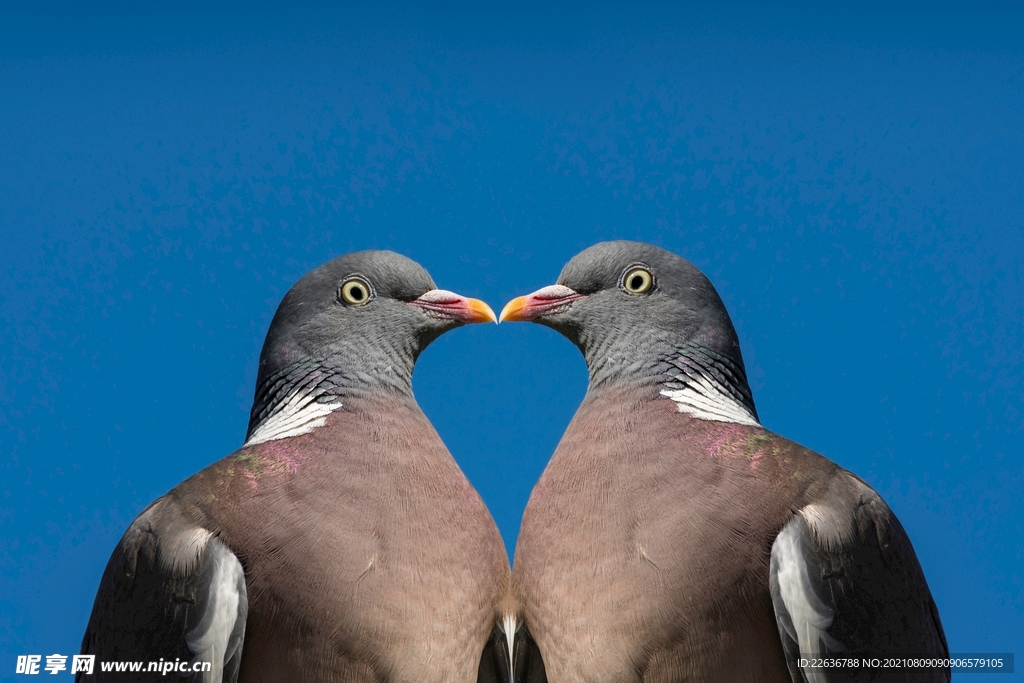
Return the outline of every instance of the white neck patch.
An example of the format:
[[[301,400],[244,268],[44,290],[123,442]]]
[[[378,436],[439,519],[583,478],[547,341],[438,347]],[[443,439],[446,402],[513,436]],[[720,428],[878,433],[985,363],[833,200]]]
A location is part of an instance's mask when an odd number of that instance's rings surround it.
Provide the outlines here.
[[[260,424],[245,443],[243,447],[280,439],[306,434],[325,424],[327,415],[343,406],[341,402],[321,403],[316,400],[317,396],[301,391],[296,391],[291,394],[275,411]]]
[[[760,426],[760,424],[747,408],[720,390],[704,377],[688,377],[685,386],[680,389],[664,389],[659,393],[674,401],[679,411],[700,419],[754,426]]]

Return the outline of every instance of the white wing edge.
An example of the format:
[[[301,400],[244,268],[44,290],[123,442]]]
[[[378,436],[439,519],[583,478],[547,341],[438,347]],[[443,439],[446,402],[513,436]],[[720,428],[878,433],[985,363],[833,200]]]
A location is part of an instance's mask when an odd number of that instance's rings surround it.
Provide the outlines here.
[[[773,544],[771,554],[771,580],[777,583],[779,594],[788,619],[778,618],[778,625],[797,645],[801,656],[808,655],[813,656],[825,654],[824,648],[831,652],[838,652],[845,649],[841,643],[830,636],[827,631],[834,619],[834,612],[814,591],[810,578],[803,548],[802,527],[806,528],[806,523],[801,515],[796,515],[781,531]],[[808,668],[803,669],[808,683],[824,683],[828,680],[825,672]],[[779,610],[776,604],[777,615]]]
[[[206,607],[201,619],[186,636],[186,644],[194,656],[192,662],[211,662],[211,670],[202,674],[199,680],[205,683],[223,683],[225,663],[231,661],[237,655],[240,659],[247,613],[247,595],[243,568],[235,555],[217,537],[210,539],[207,550],[211,555],[209,559],[212,565],[211,578],[207,586]],[[232,666],[235,676],[237,676],[237,666]]]

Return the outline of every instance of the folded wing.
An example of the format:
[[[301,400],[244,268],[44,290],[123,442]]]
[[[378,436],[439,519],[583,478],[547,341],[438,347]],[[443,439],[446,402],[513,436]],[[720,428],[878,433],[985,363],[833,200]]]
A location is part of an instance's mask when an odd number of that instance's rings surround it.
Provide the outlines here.
[[[770,588],[780,634],[793,683],[832,683],[836,681],[885,680],[950,681],[949,669],[881,670],[868,668],[814,668],[799,661],[825,656],[883,657],[889,655],[948,656],[948,649],[936,607],[911,544],[897,518],[872,488],[851,473],[839,469],[823,496],[798,511],[777,536],[771,551]]]
[[[244,571],[236,555],[213,533],[186,520],[175,500],[165,496],[148,507],[126,531],[106,567],[83,641],[82,653],[97,655],[93,681],[151,680],[153,673],[147,671],[150,662],[175,662],[174,678],[201,683],[234,683],[238,678],[248,605]],[[139,675],[128,672],[103,672],[100,665],[104,662],[143,662]]]

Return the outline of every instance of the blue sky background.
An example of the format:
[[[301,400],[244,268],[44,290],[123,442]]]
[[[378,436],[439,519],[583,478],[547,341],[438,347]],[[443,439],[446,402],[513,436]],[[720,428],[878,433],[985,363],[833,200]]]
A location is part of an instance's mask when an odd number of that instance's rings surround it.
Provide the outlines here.
[[[655,6],[626,10],[602,4],[472,9],[391,5],[359,10],[318,6],[153,10],[121,5],[0,11],[0,679],[12,679],[16,654],[76,653],[102,569],[126,525],[153,498],[242,444],[263,335],[282,294],[305,272],[340,253],[367,248],[393,248],[423,263],[440,286],[501,304],[554,280],[568,258],[598,240],[621,238],[651,241],[695,261],[719,288],[739,332],[758,409],[765,426],[819,451],[869,480],[894,508],[912,538],[943,618],[951,651],[1024,653],[1024,381],[1024,13],[976,3],[832,8],[752,3],[709,8]],[[418,400],[488,504],[511,551],[527,496],[585,391],[586,366],[570,342],[537,325],[456,329],[425,352],[413,378]]]

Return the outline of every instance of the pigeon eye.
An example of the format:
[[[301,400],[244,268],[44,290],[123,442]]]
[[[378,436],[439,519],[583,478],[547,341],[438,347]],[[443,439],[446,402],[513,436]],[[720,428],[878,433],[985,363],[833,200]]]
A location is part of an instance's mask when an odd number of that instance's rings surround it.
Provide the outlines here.
[[[625,275],[622,281],[622,285],[626,291],[631,294],[643,294],[648,292],[653,287],[653,277],[651,273],[648,269],[641,267],[636,267],[629,270]]]
[[[371,298],[371,290],[369,284],[360,278],[352,278],[343,282],[339,290],[339,297],[342,302],[349,305],[358,306],[367,303]]]

